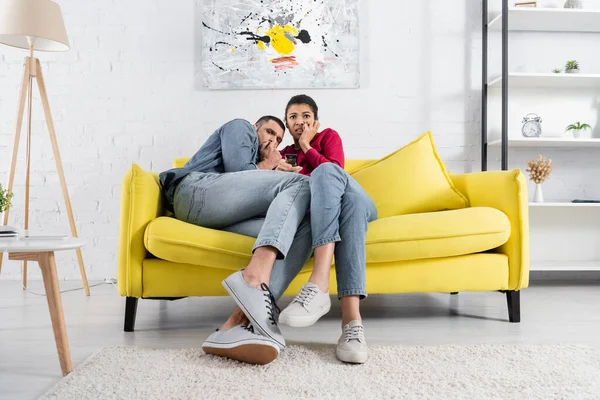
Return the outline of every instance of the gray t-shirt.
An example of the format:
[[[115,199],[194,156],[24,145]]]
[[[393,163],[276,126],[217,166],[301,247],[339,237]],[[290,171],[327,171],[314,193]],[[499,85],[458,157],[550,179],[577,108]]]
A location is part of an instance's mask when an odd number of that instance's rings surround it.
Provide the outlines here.
[[[233,172],[258,169],[257,164],[259,155],[258,146],[258,137],[256,131],[251,123],[242,119],[235,119],[225,124],[216,130],[189,161],[181,168],[175,168],[160,173],[160,182],[167,209],[172,212],[173,196],[177,186],[190,172],[222,173]]]

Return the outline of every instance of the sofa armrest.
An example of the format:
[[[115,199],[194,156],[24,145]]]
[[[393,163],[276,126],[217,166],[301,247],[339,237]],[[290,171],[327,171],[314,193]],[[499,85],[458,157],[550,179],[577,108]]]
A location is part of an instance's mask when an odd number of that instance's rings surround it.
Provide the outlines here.
[[[453,175],[451,177],[456,186],[468,199],[471,207],[483,206],[495,208],[507,215],[511,224],[511,234],[508,241],[494,251],[508,255],[509,264],[509,290],[517,290],[528,287],[529,278],[529,215],[527,185],[526,179],[519,169],[509,171],[496,171],[482,172]]]
[[[158,179],[158,174],[145,171],[134,163],[131,168],[126,174],[122,182],[121,207],[118,260],[118,287],[120,295],[131,297],[142,297],[142,264],[148,253],[144,244],[144,235],[147,224],[165,213],[162,201],[162,197]]]

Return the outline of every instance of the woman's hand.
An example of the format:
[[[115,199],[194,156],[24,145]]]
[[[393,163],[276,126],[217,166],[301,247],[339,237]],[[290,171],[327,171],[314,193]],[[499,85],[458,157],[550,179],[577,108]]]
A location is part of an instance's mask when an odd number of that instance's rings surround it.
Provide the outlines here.
[[[318,119],[311,124],[309,123],[304,123],[304,130],[299,140],[299,144],[302,150],[306,153],[311,148],[310,143],[316,135],[320,126]]]
[[[298,166],[294,167],[288,163],[287,164],[287,160],[281,159],[278,164],[276,168],[277,171],[290,172],[294,172],[299,173],[302,169],[302,167]]]

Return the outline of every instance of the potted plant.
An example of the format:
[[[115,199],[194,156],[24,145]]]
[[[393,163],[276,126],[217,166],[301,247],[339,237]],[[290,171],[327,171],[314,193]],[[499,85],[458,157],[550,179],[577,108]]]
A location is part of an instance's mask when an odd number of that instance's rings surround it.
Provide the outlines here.
[[[572,8],[579,9],[583,8],[582,0],[567,0],[564,5],[564,8]]]
[[[0,183],[0,213],[2,213],[7,210],[8,210],[11,205],[10,201],[13,196],[13,194],[3,189],[2,185]]]
[[[569,74],[579,73],[579,65],[578,61],[574,60],[570,60],[572,61],[568,61],[565,66],[565,73],[571,73]]]
[[[562,72],[561,69],[557,68],[555,68],[551,71],[556,74],[560,74]]]
[[[591,136],[591,127],[588,123],[583,123],[583,124],[578,121],[578,122],[572,124],[567,127],[566,130],[567,132],[571,131],[573,133],[573,137],[576,138],[590,138]]]

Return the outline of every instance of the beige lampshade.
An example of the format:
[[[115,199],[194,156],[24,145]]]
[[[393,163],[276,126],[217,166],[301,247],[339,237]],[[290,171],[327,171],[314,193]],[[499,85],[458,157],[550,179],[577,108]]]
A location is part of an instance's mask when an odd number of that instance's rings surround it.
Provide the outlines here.
[[[57,3],[51,0],[0,0],[0,42],[7,45],[26,49],[30,48],[27,37],[33,38],[34,50],[47,51],[65,51],[69,49],[69,43],[60,7]]]

